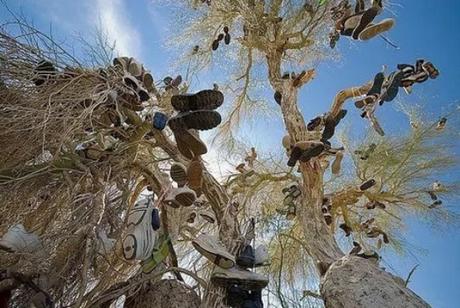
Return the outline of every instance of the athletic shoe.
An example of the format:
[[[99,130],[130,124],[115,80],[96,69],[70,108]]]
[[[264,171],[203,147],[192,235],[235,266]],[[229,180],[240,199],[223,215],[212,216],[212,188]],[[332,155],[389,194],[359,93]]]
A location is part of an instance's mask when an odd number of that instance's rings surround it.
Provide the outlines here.
[[[234,268],[235,264],[234,256],[228,252],[224,245],[223,245],[218,238],[204,234],[202,234],[192,241],[192,244],[196,250],[210,261],[215,264],[219,267],[223,269]]]
[[[359,34],[358,38],[363,41],[368,40],[374,38],[374,37],[392,29],[395,23],[395,20],[391,18],[387,18],[376,24],[371,24],[367,27]]]
[[[260,290],[264,288],[268,285],[268,279],[264,276],[235,266],[227,269],[219,267],[215,269],[211,276],[211,282],[219,286],[228,287],[234,285],[238,285],[244,289],[252,291],[253,290]]]
[[[253,268],[255,264],[255,253],[254,248],[250,245],[246,245],[236,259],[236,264],[244,268]]]

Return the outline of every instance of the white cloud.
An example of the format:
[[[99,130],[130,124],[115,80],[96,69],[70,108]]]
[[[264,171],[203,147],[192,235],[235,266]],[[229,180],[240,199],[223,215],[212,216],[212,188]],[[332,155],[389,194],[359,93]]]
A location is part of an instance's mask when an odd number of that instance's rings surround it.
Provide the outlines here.
[[[102,26],[102,30],[107,34],[110,41],[115,42],[116,46],[115,47],[117,53],[121,56],[131,56],[141,59],[141,35],[130,22],[126,13],[128,9],[123,1],[124,0],[96,0],[96,12],[98,19],[98,23]]]

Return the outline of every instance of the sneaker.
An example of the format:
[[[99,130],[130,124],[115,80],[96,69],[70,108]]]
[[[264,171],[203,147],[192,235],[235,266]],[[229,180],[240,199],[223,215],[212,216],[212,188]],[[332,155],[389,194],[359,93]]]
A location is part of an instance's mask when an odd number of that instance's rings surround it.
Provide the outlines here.
[[[124,238],[122,243],[123,247],[123,255],[126,260],[145,260],[150,257],[158,238],[158,234],[152,227],[152,216],[153,208],[151,199],[143,199],[135,204],[133,209],[128,213],[127,228],[127,234]]]
[[[274,98],[277,104],[281,106],[282,100],[282,94],[278,91],[277,90],[274,94]]]
[[[213,41],[212,44],[212,50],[215,51],[218,49],[219,45],[219,39],[218,41],[217,39]]]
[[[175,131],[173,131],[178,149],[181,154],[190,160],[195,158],[197,156],[203,155],[207,153],[207,148],[203,141],[199,138],[198,134],[194,134],[192,130],[178,129]]]
[[[372,7],[362,13],[360,16],[359,22],[357,26],[353,29],[352,37],[355,41],[356,40],[360,38],[360,34],[369,26],[375,18],[380,12],[380,10],[376,7]]]
[[[187,181],[187,172],[186,168],[183,164],[179,163],[173,163],[170,169],[170,173],[171,179],[177,183],[179,187],[181,187],[185,185]]]
[[[22,224],[16,224],[9,228],[7,232],[4,234],[0,240],[0,247],[5,250],[12,252],[25,253],[33,253],[43,248],[39,238],[36,234],[27,231]]]
[[[214,90],[203,90],[194,94],[190,94],[174,95],[171,99],[171,103],[175,110],[180,111],[208,110],[213,110],[218,108],[223,104],[224,98],[222,92]]]
[[[196,199],[196,193],[188,187],[186,186],[181,187],[176,189],[173,189],[171,192],[175,201],[181,205],[185,207],[188,207],[192,205]]]
[[[125,71],[128,71],[129,61],[130,63],[130,58],[126,57],[117,57],[113,59],[113,65],[121,68]]]
[[[308,131],[312,131],[316,129],[319,125],[321,125],[323,121],[322,117],[319,116],[311,120],[310,121],[307,125],[307,129]]]
[[[340,151],[336,153],[335,158],[332,164],[331,168],[332,174],[336,175],[340,174],[341,168],[341,164],[343,157],[343,153],[344,152]]]
[[[368,96],[376,94],[380,95],[382,91],[382,87],[385,80],[385,76],[383,72],[380,72],[375,75],[373,83],[371,89],[368,91],[367,96]]]
[[[241,306],[241,308],[263,308],[262,294],[261,290],[256,290],[258,291],[251,291],[249,297],[244,300]]]
[[[344,223],[340,224],[339,228],[343,230],[345,232],[345,236],[348,237],[350,236],[353,230],[353,229],[346,224],[347,223]]]
[[[421,65],[422,69],[428,74],[431,79],[436,79],[439,75],[440,74],[438,69],[430,62],[427,62],[423,61],[423,62]]]
[[[168,124],[173,131],[180,129],[186,129],[208,130],[216,127],[220,124],[222,119],[220,114],[218,112],[211,110],[198,110],[192,111],[182,112],[175,116],[169,119]]]
[[[264,276],[235,266],[227,269],[219,267],[215,269],[211,276],[211,282],[219,286],[227,287],[234,285],[238,285],[247,290],[260,290],[264,288],[268,285],[268,279]]]
[[[224,37],[224,41],[226,45],[229,45],[231,40],[231,35],[228,33],[226,33]]]
[[[325,147],[323,143],[319,142],[311,142],[311,148],[303,152],[299,159],[299,160],[303,162],[307,162],[311,159],[318,156],[324,151]]]
[[[171,243],[171,241],[169,237],[164,235],[159,238],[158,242],[159,244],[155,246],[151,255],[148,259],[143,261],[141,265],[142,265],[142,271],[144,274],[148,274],[152,272],[156,267],[166,259],[169,254],[169,247]]]
[[[203,170],[201,162],[197,160],[193,160],[189,165],[187,169],[187,179],[188,185],[192,190],[196,191],[201,189],[203,180]]]
[[[168,118],[166,114],[159,112],[155,112],[153,118],[152,122],[154,128],[161,131],[162,130],[166,127],[168,120]]]
[[[43,85],[49,78],[50,76],[56,72],[56,69],[52,63],[48,61],[44,60],[43,61],[39,62],[37,66],[35,67],[34,72],[34,73],[38,76],[33,79],[34,84],[37,86]]]
[[[360,185],[359,189],[362,191],[368,190],[369,188],[373,187],[376,183],[377,182],[373,179],[371,179],[367,181]]]
[[[242,267],[243,268],[253,268],[255,264],[255,253],[254,248],[250,245],[246,245],[236,259],[236,264]]]
[[[374,37],[392,29],[395,23],[395,20],[391,18],[387,18],[376,24],[371,24],[367,27],[360,33],[358,38],[363,41],[368,40],[374,38]]]
[[[192,241],[192,244],[196,250],[210,261],[215,264],[222,269],[226,269],[233,268],[235,264],[234,256],[228,252],[224,245],[220,241],[218,238],[204,234],[202,234]]]
[[[145,87],[148,91],[153,92],[155,87],[154,86],[154,81],[153,76],[149,73],[144,73],[143,78],[143,80],[142,80]]]
[[[353,242],[353,247],[351,251],[350,250],[349,255],[357,255],[362,249],[361,245],[358,242],[354,241]]]
[[[231,285],[231,286],[227,288],[227,292],[225,300],[226,304],[231,307],[241,307],[241,306],[246,299],[248,299],[250,294],[249,291],[242,289],[240,286],[236,285]]]
[[[436,128],[436,130],[440,131],[445,129],[446,124],[447,122],[447,118],[443,117],[438,121]]]
[[[128,68],[128,72],[135,77],[140,78],[143,74],[144,70],[142,64],[141,64],[136,60],[133,58],[131,58],[129,62]]]
[[[398,72],[394,72],[389,76],[388,80],[388,84],[385,91],[381,96],[381,101],[380,103],[382,106],[383,102],[389,102],[393,100],[397,96],[399,91],[399,87],[401,86],[401,82],[403,77],[403,73],[400,71],[396,71]]]

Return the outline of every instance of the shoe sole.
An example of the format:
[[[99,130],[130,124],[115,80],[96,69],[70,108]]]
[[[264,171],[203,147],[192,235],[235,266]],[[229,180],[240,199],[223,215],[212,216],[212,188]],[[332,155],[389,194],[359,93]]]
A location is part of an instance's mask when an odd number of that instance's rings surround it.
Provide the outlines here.
[[[361,191],[364,191],[372,187],[376,184],[376,181],[372,179],[372,180],[367,181],[361,185],[359,186],[361,187],[359,187]]]
[[[246,290],[259,290],[264,288],[268,285],[268,281],[253,281],[242,279],[235,278],[231,278],[224,276],[222,276],[212,275],[211,280],[214,284],[226,287],[227,286],[237,285]]]
[[[365,11],[360,20],[358,26],[354,29],[352,34],[352,38],[356,40],[360,37],[359,36],[366,28],[375,18],[378,14],[380,9],[373,7]]]
[[[188,185],[191,189],[196,190],[197,190],[201,189],[203,177],[203,170],[200,162],[198,161],[192,161],[188,167],[187,171],[187,175]]]
[[[388,31],[393,27],[395,23],[393,19],[386,19],[375,25],[370,26],[363,30],[359,35],[359,39],[364,41],[372,38],[384,32]]]
[[[176,201],[181,205],[185,207],[187,207],[191,206],[196,199],[196,195],[194,193],[190,192],[184,192],[177,194],[175,197],[175,201]]]
[[[197,111],[191,111],[185,112],[174,117],[169,120],[168,124],[172,130],[185,129],[208,130],[217,127],[221,123],[222,119],[219,113],[215,111],[209,110],[199,110]]]
[[[187,172],[184,166],[176,163],[171,166],[170,175],[173,181],[174,181],[180,186],[186,185],[185,184],[187,180]]]
[[[324,145],[320,144],[316,145],[311,149],[303,153],[300,158],[300,161],[305,162],[309,161],[311,158],[316,157],[321,154],[324,150]]]
[[[297,162],[302,154],[302,150],[300,148],[296,147],[294,147],[291,152],[290,157],[287,163],[288,166],[290,167],[294,167]]]
[[[253,268],[255,264],[255,258],[242,257],[238,257],[236,260],[236,264],[243,268],[247,269],[248,268]]]
[[[212,90],[204,90],[194,94],[176,95],[171,98],[171,103],[175,110],[182,112],[188,111],[203,110],[212,110],[216,109],[222,105],[224,100],[224,96],[220,91]]]

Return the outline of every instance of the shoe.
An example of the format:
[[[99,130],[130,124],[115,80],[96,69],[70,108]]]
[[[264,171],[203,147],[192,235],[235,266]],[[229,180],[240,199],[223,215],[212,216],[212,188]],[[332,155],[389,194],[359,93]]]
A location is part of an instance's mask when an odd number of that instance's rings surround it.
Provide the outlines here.
[[[236,264],[242,267],[243,268],[253,268],[255,264],[255,253],[254,248],[250,245],[246,245],[243,249],[240,254],[236,259]]]
[[[186,220],[187,223],[192,224],[195,222],[196,216],[197,216],[195,212],[192,212]]]
[[[170,173],[171,179],[177,183],[179,187],[181,187],[185,185],[187,181],[187,171],[184,165],[180,163],[173,163],[170,169]]]
[[[218,112],[211,110],[198,110],[192,111],[182,112],[175,116],[169,119],[168,124],[173,131],[180,129],[186,129],[208,130],[216,127],[220,124],[222,119],[220,114]]]
[[[212,44],[212,50],[214,51],[218,49],[219,45],[219,39],[218,41],[217,39],[213,41]]]
[[[164,235],[160,237],[158,241],[158,245],[155,246],[151,255],[147,260],[145,260],[141,263],[142,267],[141,266],[143,274],[148,274],[152,272],[156,267],[166,259],[169,254],[169,248],[171,241],[169,237]]]
[[[152,122],[154,128],[161,131],[162,130],[166,127],[168,120],[168,118],[166,114],[159,112],[155,112],[153,118]]]
[[[5,250],[12,252],[25,253],[33,253],[43,248],[39,238],[36,234],[27,231],[22,224],[16,224],[9,228],[7,232],[4,234],[0,240],[0,247]]]
[[[225,300],[226,304],[231,307],[241,307],[241,306],[246,299],[249,298],[249,291],[243,289],[239,286],[237,285],[233,285],[227,288],[227,292]]]
[[[340,174],[341,168],[341,164],[343,157],[343,153],[344,152],[340,151],[336,153],[335,158],[332,164],[331,168],[332,174],[336,175]]]
[[[353,231],[351,227],[350,227],[345,223],[341,223],[343,224],[340,224],[339,228],[343,230],[345,232],[345,236],[348,237],[351,235],[352,231]]]
[[[226,33],[224,37],[224,41],[226,45],[229,45],[231,40],[231,37],[229,33]]]
[[[124,82],[126,86],[130,87],[132,89],[138,94],[140,102],[144,102],[149,100],[150,99],[150,95],[148,93],[144,88],[140,86],[139,81],[134,77],[130,75],[126,75],[123,79]]]
[[[395,23],[395,20],[391,18],[387,18],[389,19],[385,19],[380,22],[376,24],[371,24],[367,27],[359,34],[358,38],[363,41],[368,40],[374,38],[374,37],[392,29]]]
[[[256,290],[260,290],[264,288],[268,285],[268,280],[265,276],[246,270],[240,268],[236,266],[226,269],[217,266],[211,276],[211,282],[216,285],[226,287],[234,285],[238,285],[242,288],[249,291]]]
[[[126,260],[145,260],[149,258],[158,239],[158,234],[152,227],[152,213],[153,211],[152,200],[147,198],[136,203],[128,215],[127,226],[127,234],[124,238],[122,243],[123,249],[123,255]]]
[[[441,200],[437,200],[433,202],[429,207],[431,209],[435,208],[441,205],[442,205],[442,201]]]
[[[200,110],[213,110],[218,108],[222,105],[224,101],[224,97],[222,92],[214,90],[203,90],[194,94],[190,94],[174,95],[171,99],[171,103],[175,110],[180,112]]]
[[[380,12],[380,10],[379,9],[375,7],[371,7],[363,13],[360,17],[359,23],[358,23],[357,27],[353,29],[352,38],[357,41],[360,37],[361,32],[366,29]]]
[[[113,59],[113,64],[114,66],[118,66],[124,70],[126,72],[128,71],[129,61],[130,63],[130,58],[126,57],[117,57]]]
[[[292,146],[291,139],[289,135],[285,135],[282,139],[282,143],[283,147],[287,150],[290,150]]]
[[[241,308],[263,308],[262,294],[260,289],[257,291],[251,291],[251,292],[248,298],[244,300],[241,306]]]
[[[181,187],[176,189],[173,189],[171,192],[175,201],[181,205],[185,207],[188,207],[192,205],[196,199],[196,193],[188,187],[186,186]]]
[[[323,143],[313,143],[312,141],[311,148],[303,152],[299,159],[300,161],[304,162],[308,162],[310,159],[318,156],[324,151],[325,147]]]
[[[383,72],[380,72],[375,75],[373,83],[371,89],[368,91],[367,96],[368,96],[376,94],[380,95],[382,91],[382,87],[385,80],[385,76]]]
[[[203,170],[201,162],[197,160],[193,160],[189,165],[187,169],[187,177],[188,185],[192,190],[196,191],[201,189],[203,180]]]
[[[291,220],[295,219],[296,215],[296,205],[292,203],[290,203],[288,207],[287,213],[286,215],[286,219]]]
[[[51,75],[55,74],[56,70],[56,69],[52,63],[48,61],[44,60],[40,62],[39,62],[37,66],[35,67],[34,72],[37,76],[32,80],[36,86],[38,86],[42,85],[48,80]]]
[[[431,79],[435,79],[440,75],[439,71],[431,62],[427,62],[423,61],[422,65],[421,63],[421,68],[427,73]]]
[[[393,100],[398,95],[399,89],[400,88],[403,75],[404,74],[400,71],[396,71],[398,72],[394,72],[389,76],[388,80],[388,84],[385,91],[381,96],[381,105],[385,102],[389,102]]]
[[[447,118],[443,117],[438,121],[436,128],[436,130],[440,131],[445,129],[446,124],[447,122]]]
[[[373,187],[376,183],[377,182],[373,179],[372,179],[370,180],[369,180],[360,185],[359,189],[362,191],[368,190],[369,188]]]
[[[319,117],[319,116],[311,120],[310,121],[307,125],[307,129],[308,131],[312,131],[319,126],[323,122],[322,117]]]
[[[269,259],[269,255],[268,248],[267,246],[262,244],[262,245],[257,246],[254,253],[255,257],[255,262],[254,266],[256,267],[265,265],[268,261]]]
[[[234,256],[228,252],[224,245],[220,241],[218,238],[204,234],[202,234],[192,241],[192,244],[196,250],[210,261],[215,264],[222,269],[226,269],[233,268],[235,264]]]
[[[154,231],[160,230],[159,229],[161,225],[160,219],[159,212],[158,208],[153,208],[152,212],[151,221],[151,225]]]
[[[154,85],[154,81],[153,76],[149,73],[144,73],[143,78],[142,80],[145,87],[148,91],[153,92],[155,88]]]
[[[178,129],[175,131],[173,131],[178,149],[181,154],[187,158],[191,160],[198,156],[203,155],[207,153],[207,148],[203,141],[199,137],[197,133],[194,133],[192,130]]]
[[[179,75],[171,81],[170,86],[176,88],[180,87],[179,86],[182,82],[182,77],[183,76]]]
[[[211,213],[200,213],[200,215],[203,219],[212,224],[215,223],[215,219]]]
[[[128,68],[128,72],[133,76],[137,78],[140,78],[143,74],[144,70],[142,64],[141,64],[136,60],[133,58],[131,58],[129,62]]]
[[[278,91],[277,90],[274,94],[274,98],[277,104],[281,106],[282,100],[282,94]]]

